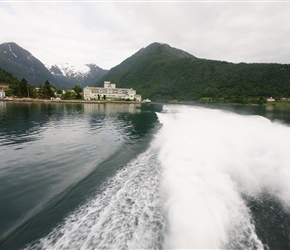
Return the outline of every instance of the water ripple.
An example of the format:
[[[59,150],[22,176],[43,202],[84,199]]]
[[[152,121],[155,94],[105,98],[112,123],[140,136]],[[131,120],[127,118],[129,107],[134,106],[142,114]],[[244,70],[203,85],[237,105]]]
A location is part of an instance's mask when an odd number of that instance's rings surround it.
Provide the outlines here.
[[[34,245],[27,246],[27,249],[125,249],[159,249],[162,245],[165,226],[162,210],[161,199],[159,189],[159,169],[156,154],[151,149],[140,155],[117,173],[114,177],[110,179],[105,183],[101,192],[66,218],[64,222],[57,227],[47,236]]]

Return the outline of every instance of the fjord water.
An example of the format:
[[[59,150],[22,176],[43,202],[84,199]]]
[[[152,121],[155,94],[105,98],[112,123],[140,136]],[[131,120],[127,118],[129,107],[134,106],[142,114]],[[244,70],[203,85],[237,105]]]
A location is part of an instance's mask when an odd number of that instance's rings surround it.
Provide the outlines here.
[[[257,249],[290,249],[290,156],[289,152],[290,132],[290,109],[277,107],[235,106],[204,107],[177,105],[152,105],[82,104],[8,103],[0,102],[0,248],[7,249],[128,249],[207,248]]]

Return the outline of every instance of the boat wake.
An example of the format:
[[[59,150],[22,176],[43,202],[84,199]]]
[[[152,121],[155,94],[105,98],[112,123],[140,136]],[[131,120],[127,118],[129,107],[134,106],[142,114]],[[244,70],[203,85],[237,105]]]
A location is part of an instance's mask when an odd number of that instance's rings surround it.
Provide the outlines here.
[[[258,236],[255,221],[247,200],[258,200],[265,194],[275,198],[282,204],[284,210],[289,214],[290,204],[290,158],[287,148],[290,138],[290,130],[287,126],[272,122],[260,116],[244,116],[222,111],[195,107],[173,106],[164,106],[164,111],[157,115],[162,126],[148,149],[120,170],[103,185],[101,191],[69,216],[47,236],[28,246],[29,249],[120,249],[203,248],[260,249],[267,248],[267,244]]]
[[[193,107],[180,107],[168,106],[166,112],[158,114],[159,119],[163,126],[157,138],[156,143],[159,148],[159,160],[162,166],[161,189],[164,193],[164,210],[168,225],[168,233],[164,243],[164,248],[204,248],[257,249],[268,248],[258,237],[252,215],[247,203],[247,198],[258,199],[266,193],[279,200],[288,212],[290,205],[290,196],[289,192],[290,184],[290,156],[287,149],[290,139],[290,128],[281,124],[273,123],[261,116],[243,116],[224,111]]]

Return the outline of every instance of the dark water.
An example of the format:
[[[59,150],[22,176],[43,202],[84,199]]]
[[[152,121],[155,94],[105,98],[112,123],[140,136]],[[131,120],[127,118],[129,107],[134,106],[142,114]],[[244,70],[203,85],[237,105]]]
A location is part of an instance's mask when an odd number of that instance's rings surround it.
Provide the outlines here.
[[[0,249],[97,249],[200,248],[265,249],[290,249],[290,156],[289,152],[290,136],[290,108],[247,106],[210,106],[206,107],[171,105],[64,104],[0,103]]]

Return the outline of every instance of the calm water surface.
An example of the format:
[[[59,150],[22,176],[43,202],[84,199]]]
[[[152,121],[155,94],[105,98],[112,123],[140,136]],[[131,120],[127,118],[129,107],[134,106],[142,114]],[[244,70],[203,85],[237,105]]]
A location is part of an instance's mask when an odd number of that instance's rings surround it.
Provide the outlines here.
[[[290,140],[290,108],[280,107],[241,106],[203,106],[166,105],[70,104],[20,103],[0,103],[0,249],[74,249],[183,248],[290,249],[290,155],[288,151]]]

